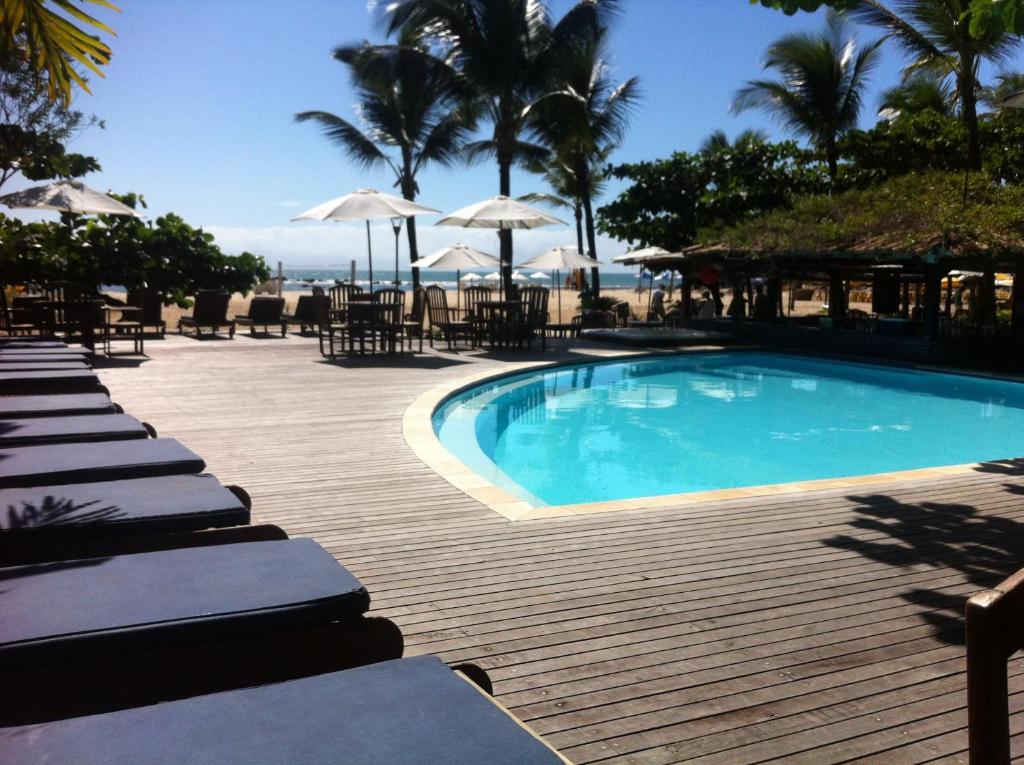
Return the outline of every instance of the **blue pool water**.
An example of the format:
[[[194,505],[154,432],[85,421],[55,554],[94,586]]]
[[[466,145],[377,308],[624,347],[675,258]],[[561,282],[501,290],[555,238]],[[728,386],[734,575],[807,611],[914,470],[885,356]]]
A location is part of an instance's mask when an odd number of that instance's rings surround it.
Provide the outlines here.
[[[434,415],[435,433],[450,452],[493,483],[536,504],[566,504],[876,473],[1024,456],[1024,384],[967,376],[821,360],[767,353],[745,352],[680,355],[568,367],[506,378],[468,390],[446,401]]]

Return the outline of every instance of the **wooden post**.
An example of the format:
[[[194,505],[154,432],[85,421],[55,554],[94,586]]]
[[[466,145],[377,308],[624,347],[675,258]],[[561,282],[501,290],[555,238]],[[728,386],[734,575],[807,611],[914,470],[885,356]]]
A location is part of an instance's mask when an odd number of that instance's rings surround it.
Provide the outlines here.
[[[924,332],[926,337],[934,338],[938,335],[939,318],[941,310],[941,289],[942,275],[937,269],[931,268],[925,271],[925,279]]]
[[[686,273],[681,275],[680,287],[681,293],[681,310],[682,326],[687,326],[691,317],[692,303],[692,297],[691,293],[692,287],[690,279]]]
[[[1011,327],[1014,332],[1020,332],[1024,331],[1024,269],[1014,271],[1012,287],[1012,310]]]
[[[844,284],[841,273],[834,270],[829,273],[829,316],[833,318],[844,318],[847,312],[846,307]]]

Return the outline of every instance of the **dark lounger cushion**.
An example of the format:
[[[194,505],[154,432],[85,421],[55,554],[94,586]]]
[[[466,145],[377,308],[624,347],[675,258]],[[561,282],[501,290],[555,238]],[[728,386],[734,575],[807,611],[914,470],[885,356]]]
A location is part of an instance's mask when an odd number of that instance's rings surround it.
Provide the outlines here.
[[[134,417],[126,414],[109,414],[48,418],[0,419],[0,448],[8,447],[58,443],[76,443],[139,439],[148,438],[149,433],[141,422]]]
[[[40,353],[18,354],[6,354],[0,353],[0,370],[9,371],[28,364],[44,364],[48,365],[61,364],[87,364],[86,356],[74,354],[46,354]]]
[[[160,438],[130,441],[117,441],[95,444],[64,444],[9,448],[0,448],[0,488],[39,486],[98,481],[109,481],[145,477],[198,473],[204,471],[205,463],[201,458],[174,439]]]
[[[369,608],[369,596],[359,581],[312,539],[297,539],[191,548],[0,569],[3,615],[0,621],[0,669],[24,669],[52,662],[201,643],[352,618],[362,615]]]
[[[102,393],[68,393],[68,394],[9,396],[0,396],[0,418],[55,417],[116,413],[117,409],[109,397]]]
[[[490,700],[431,655],[385,662],[286,682],[192,698],[169,703],[27,727],[0,729],[0,763],[50,762],[83,765],[151,765],[186,762],[225,765],[276,765],[282,763],[368,765],[553,765],[566,762]]]
[[[0,346],[0,362],[12,358],[18,359],[27,357],[50,356],[74,359],[83,359],[92,356],[91,352],[84,348],[72,348],[57,346],[50,347],[46,346],[38,347],[16,347]]]
[[[51,392],[57,390],[80,390],[99,387],[100,383],[97,377],[91,370],[85,369],[77,370],[63,370],[20,372],[7,372],[0,369],[0,395],[5,395],[25,393],[32,394],[42,392]]]
[[[43,372],[73,370],[88,370],[92,367],[84,361],[65,358],[54,361],[40,361],[30,358],[19,361],[11,361],[7,363],[0,363],[0,372],[6,373],[15,372]]]
[[[251,511],[212,475],[180,475],[128,480],[0,490],[0,552],[8,545],[17,544],[19,540],[48,541],[180,532],[249,524]]]

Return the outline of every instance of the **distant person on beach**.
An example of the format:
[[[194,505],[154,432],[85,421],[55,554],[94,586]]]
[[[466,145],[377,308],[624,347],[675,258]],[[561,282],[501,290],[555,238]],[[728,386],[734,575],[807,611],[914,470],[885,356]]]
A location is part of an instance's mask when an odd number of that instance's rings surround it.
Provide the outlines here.
[[[698,310],[697,319],[714,319],[716,316],[716,305],[710,292],[706,290],[702,294],[702,301]]]
[[[652,294],[650,308],[650,313],[656,316],[662,321],[665,317],[665,307],[664,303],[666,295],[666,288],[663,283],[659,283],[657,287]]]

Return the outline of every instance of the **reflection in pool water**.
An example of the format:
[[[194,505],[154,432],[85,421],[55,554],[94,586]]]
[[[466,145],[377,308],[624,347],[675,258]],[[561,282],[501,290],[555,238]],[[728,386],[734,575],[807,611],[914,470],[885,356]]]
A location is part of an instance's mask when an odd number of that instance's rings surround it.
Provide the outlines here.
[[[560,368],[503,379],[471,389],[448,400],[434,415],[435,432],[450,452],[493,483],[536,504],[567,504],[867,474],[1024,456],[1024,385],[1009,381],[773,354],[744,352],[682,355]]]

